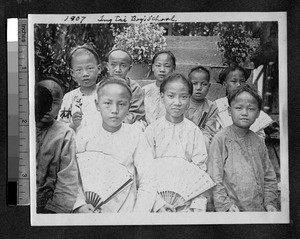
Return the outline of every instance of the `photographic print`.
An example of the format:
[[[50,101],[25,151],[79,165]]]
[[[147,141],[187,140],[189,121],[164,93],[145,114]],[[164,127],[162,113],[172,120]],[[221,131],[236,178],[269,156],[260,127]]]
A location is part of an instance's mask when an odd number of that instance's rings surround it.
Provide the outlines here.
[[[104,14],[28,15],[28,26],[30,138],[30,176],[31,224],[36,226],[75,225],[144,225],[183,224],[246,224],[289,223],[287,76],[287,48],[286,13],[282,12],[229,12],[217,13],[191,12],[187,13],[138,13]]]

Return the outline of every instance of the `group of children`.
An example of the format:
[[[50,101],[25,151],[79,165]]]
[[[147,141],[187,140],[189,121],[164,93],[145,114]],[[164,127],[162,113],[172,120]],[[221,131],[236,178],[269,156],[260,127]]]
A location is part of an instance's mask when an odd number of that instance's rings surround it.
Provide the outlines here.
[[[206,68],[199,66],[192,69],[187,78],[182,74],[175,73],[176,57],[169,51],[161,51],[155,54],[152,60],[152,70],[156,81],[141,88],[137,82],[127,77],[133,62],[130,54],[122,49],[113,49],[108,55],[107,67],[109,76],[97,83],[101,67],[97,52],[88,43],[73,49],[70,53],[70,65],[72,78],[79,84],[79,88],[67,93],[63,96],[60,86],[52,80],[43,80],[38,83],[36,89],[37,165],[37,213],[94,213],[96,208],[86,202],[80,172],[76,160],[76,153],[91,151],[100,152],[100,157],[111,158],[125,167],[134,179],[134,183],[101,208],[101,212],[153,212],[176,211],[157,194],[154,162],[165,157],[182,158],[208,172],[216,185],[211,192],[197,197],[197,205],[193,211],[207,211],[207,201],[213,201],[215,211],[278,211],[277,198],[277,185],[275,173],[269,158],[263,138],[249,129],[259,116],[262,108],[262,99],[253,88],[245,84],[246,75],[242,67],[234,66],[228,67],[220,76],[228,94],[225,100],[227,106],[209,101],[206,97],[210,87],[210,73]],[[229,116],[231,121],[228,126],[224,123]],[[48,110],[44,110],[48,102],[52,102]],[[185,211],[191,211],[186,206]]]

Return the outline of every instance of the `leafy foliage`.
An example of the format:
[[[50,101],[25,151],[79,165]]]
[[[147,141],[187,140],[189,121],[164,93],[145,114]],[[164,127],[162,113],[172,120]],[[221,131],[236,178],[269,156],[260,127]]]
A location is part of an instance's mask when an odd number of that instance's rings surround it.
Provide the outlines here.
[[[67,92],[77,87],[76,82],[72,80],[68,63],[68,54],[73,47],[89,42],[94,44],[101,61],[105,59],[106,54],[110,51],[113,45],[113,26],[106,24],[74,24],[70,25],[62,24],[36,24],[34,30],[34,37],[36,76],[36,81],[40,81],[46,78],[56,79],[64,88],[65,92]]]
[[[114,48],[121,48],[126,50],[132,55],[134,63],[140,63],[149,64],[152,58],[157,51],[163,50],[166,46],[166,39],[163,35],[165,30],[164,28],[155,23],[149,23],[145,24],[131,24],[126,27],[122,29],[115,29],[113,35],[115,37],[114,44]]]
[[[218,43],[219,48],[223,54],[224,59],[223,60],[225,65],[231,64],[229,62],[235,62],[239,64],[244,66],[249,64],[251,57],[255,50],[255,46],[251,46],[252,35],[253,35],[251,30],[250,25],[242,22],[220,22],[215,26],[214,30],[215,34],[220,36],[220,40]]]
[[[185,23],[172,23],[172,34],[170,35],[192,36],[209,36],[213,35],[213,30],[215,26],[218,23],[214,22],[187,22]]]

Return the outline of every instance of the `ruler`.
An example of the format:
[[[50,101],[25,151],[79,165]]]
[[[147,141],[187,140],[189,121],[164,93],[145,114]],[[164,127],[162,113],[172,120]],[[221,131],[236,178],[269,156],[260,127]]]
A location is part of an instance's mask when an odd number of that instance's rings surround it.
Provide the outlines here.
[[[19,165],[18,188],[18,205],[29,205],[30,194],[29,189],[29,181],[30,177],[29,164],[30,164],[29,159],[29,99],[28,90],[29,92],[28,83],[28,32],[27,19],[19,19],[18,22],[18,83],[18,95],[19,131]]]

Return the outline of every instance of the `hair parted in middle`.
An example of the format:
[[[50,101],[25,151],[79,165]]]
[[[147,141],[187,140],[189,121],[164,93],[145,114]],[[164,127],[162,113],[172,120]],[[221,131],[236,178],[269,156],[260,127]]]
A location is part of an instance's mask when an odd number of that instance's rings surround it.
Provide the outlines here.
[[[174,73],[170,75],[165,79],[164,79],[161,85],[160,86],[160,93],[164,93],[166,90],[167,85],[174,81],[180,81],[187,86],[189,95],[190,94],[191,96],[193,92],[193,86],[191,82],[182,74],[178,73]]]
[[[125,79],[118,77],[114,77],[110,76],[105,78],[99,83],[99,84],[97,88],[97,94],[99,94],[100,90],[106,85],[113,84],[117,84],[122,86],[126,88],[127,89],[130,96],[130,101],[132,97],[132,91],[130,87]]]
[[[100,64],[100,59],[98,53],[96,52],[96,48],[94,44],[95,43],[89,42],[82,45],[79,45],[71,49],[71,50],[68,57],[68,64],[71,69],[72,67],[72,58],[73,56],[76,52],[77,51],[81,49],[84,49],[92,53],[94,56],[97,62],[97,64]]]

